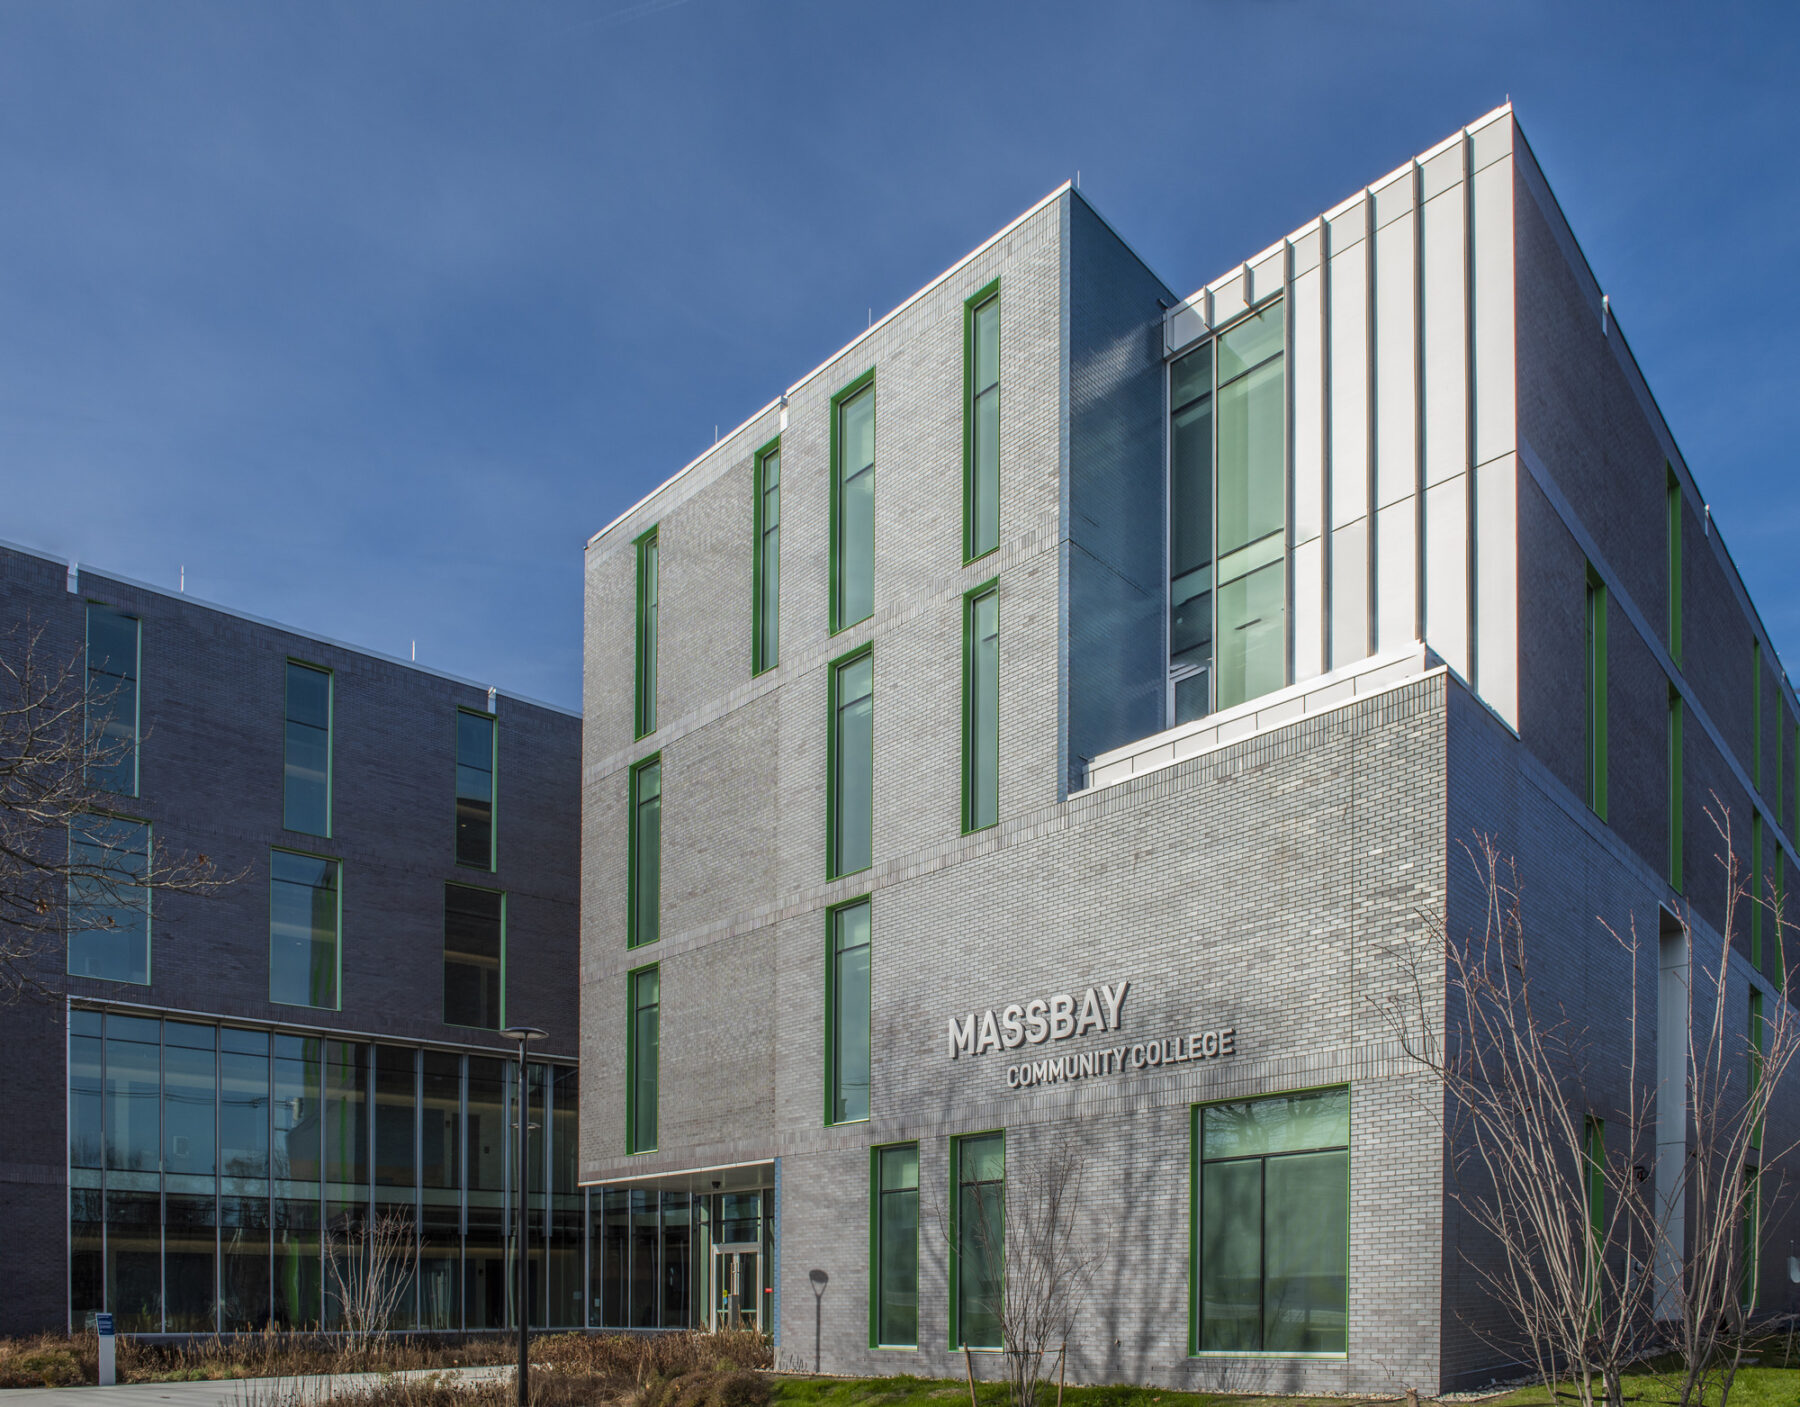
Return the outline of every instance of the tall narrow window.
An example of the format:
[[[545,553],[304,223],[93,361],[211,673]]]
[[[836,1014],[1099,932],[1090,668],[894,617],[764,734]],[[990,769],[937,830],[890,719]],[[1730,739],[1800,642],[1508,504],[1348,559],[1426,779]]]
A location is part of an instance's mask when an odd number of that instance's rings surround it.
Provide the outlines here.
[[[834,878],[868,868],[872,862],[873,735],[872,730],[872,654],[866,649],[849,659],[832,665],[829,694],[830,728],[828,808],[828,877]]]
[[[456,864],[491,871],[495,868],[494,839],[496,726],[494,717],[461,709],[457,714],[456,791]]]
[[[1603,821],[1607,815],[1607,589],[1590,566],[1587,577],[1585,608],[1585,690],[1586,696],[1585,723],[1588,803]]]
[[[834,397],[832,428],[831,613],[830,629],[834,633],[869,617],[873,609],[874,561],[875,392],[872,370]]]
[[[86,616],[86,681],[87,779],[95,788],[123,795],[138,795],[139,687],[140,621],[135,617],[96,603],[88,604]]]
[[[1683,648],[1682,639],[1683,599],[1682,582],[1682,520],[1683,502],[1680,484],[1671,466],[1667,466],[1667,550],[1668,610],[1667,633],[1670,658],[1679,667],[1682,663]]]
[[[1756,969],[1766,974],[1770,971],[1769,950],[1773,945],[1765,946],[1764,937],[1766,928],[1764,910],[1768,900],[1764,878],[1763,818],[1760,812],[1753,809],[1751,817],[1750,898],[1750,928],[1751,962]]]
[[[1605,1181],[1604,1120],[1589,1115],[1584,1122],[1584,1163],[1583,1170],[1590,1258],[1597,1261],[1603,1240],[1605,1208]],[[1597,1297],[1598,1283],[1597,1278],[1592,1283]]]
[[[282,851],[271,852],[270,997],[272,1002],[337,1009],[339,1005],[340,939],[339,864],[334,860]]]
[[[951,1173],[953,1189],[951,1347],[996,1348],[1002,1346],[1001,1315],[1003,1308],[1005,1259],[1005,1133],[996,1132],[953,1139],[951,1147]]]
[[[635,736],[640,738],[654,731],[657,725],[659,566],[657,529],[653,528],[636,540],[636,605],[634,711]]]
[[[1761,1090],[1763,1069],[1765,1030],[1764,1025],[1764,993],[1752,986],[1748,999],[1746,1038],[1747,1062],[1747,1091],[1750,1099],[1755,1100]],[[1749,1130],[1749,1143],[1752,1148],[1760,1148],[1762,1141],[1762,1119],[1757,1119]]]
[[[660,880],[662,783],[660,753],[638,764],[630,774],[630,823],[628,837],[628,947],[638,947],[657,941],[660,935]]]
[[[1193,1127],[1197,1205],[1193,1215],[1197,1267],[1193,1346],[1197,1352],[1345,1353],[1347,1346],[1349,1090],[1338,1089],[1197,1107]]]
[[[658,1128],[657,1108],[660,1019],[660,989],[659,968],[652,966],[628,974],[629,1006],[627,1060],[627,1153],[640,1153],[654,1150],[657,1146]]]
[[[1285,308],[1276,301],[1171,365],[1170,562],[1170,709],[1176,723],[1277,690],[1286,680]]]
[[[1759,1296],[1760,1242],[1760,1188],[1759,1169],[1755,1166],[1745,1166],[1743,1176],[1742,1234],[1741,1259],[1741,1303],[1746,1310],[1754,1310]]]
[[[973,560],[995,549],[999,542],[999,296],[997,280],[970,299],[965,306],[965,560]]]
[[[990,583],[965,596],[964,745],[963,828],[965,832],[992,826],[997,820],[998,764],[998,583]]]
[[[780,497],[780,444],[778,439],[762,449],[756,457],[754,478],[753,609],[753,675],[774,668],[779,657],[780,548],[781,526]]]
[[[1684,814],[1684,751],[1683,736],[1684,706],[1681,694],[1671,683],[1668,689],[1667,718],[1668,785],[1667,820],[1668,850],[1668,878],[1671,886],[1678,894],[1684,891],[1685,867]]]
[[[1170,375],[1171,428],[1170,433],[1170,670],[1173,724],[1188,722],[1210,713],[1213,654],[1213,406],[1213,344],[1209,342],[1172,364]]]
[[[1762,710],[1762,664],[1760,640],[1752,640],[1750,717],[1751,721],[1751,767],[1754,786],[1760,791],[1764,785],[1763,767]]]
[[[76,817],[69,829],[68,924],[68,971],[73,975],[142,984],[150,982],[150,891],[145,885],[150,866],[151,830],[147,823],[94,814]]]
[[[289,660],[286,668],[284,826],[290,831],[325,837],[330,836],[331,770],[332,674],[325,670]]]
[[[870,1108],[871,1034],[871,940],[870,901],[866,898],[828,911],[827,1028],[827,1123],[834,1124],[868,1119]]]
[[[871,1306],[871,1347],[915,1347],[918,1343],[918,1248],[919,1214],[918,1153],[917,1143],[872,1149],[873,1206],[871,1248],[873,1260],[870,1279],[875,1288]]]
[[[444,903],[444,1019],[447,1024],[498,1030],[504,1026],[504,894],[458,884],[446,884]]]

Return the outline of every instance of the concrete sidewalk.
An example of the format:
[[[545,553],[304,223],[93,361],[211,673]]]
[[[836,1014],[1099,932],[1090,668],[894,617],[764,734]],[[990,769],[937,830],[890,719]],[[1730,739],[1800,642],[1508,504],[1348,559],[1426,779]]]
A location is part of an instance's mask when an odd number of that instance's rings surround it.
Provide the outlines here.
[[[438,1376],[469,1383],[497,1378],[510,1382],[516,1370],[510,1365],[414,1370],[390,1374],[360,1373],[159,1383],[131,1383],[102,1388],[94,1386],[0,1390],[0,1407],[283,1407],[296,1402],[316,1402],[328,1396],[375,1385],[385,1378],[416,1379]]]

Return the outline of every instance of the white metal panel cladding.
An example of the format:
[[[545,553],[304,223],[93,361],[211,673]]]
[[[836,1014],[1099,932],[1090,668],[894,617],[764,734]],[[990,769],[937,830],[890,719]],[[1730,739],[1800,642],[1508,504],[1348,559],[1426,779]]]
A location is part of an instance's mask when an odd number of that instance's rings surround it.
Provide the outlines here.
[[[1343,202],[1288,238],[1289,680],[1306,678],[1421,638],[1517,726],[1517,543],[1515,390],[1512,117],[1503,108]],[[1277,291],[1278,246],[1235,268],[1168,314],[1164,340],[1172,351]]]

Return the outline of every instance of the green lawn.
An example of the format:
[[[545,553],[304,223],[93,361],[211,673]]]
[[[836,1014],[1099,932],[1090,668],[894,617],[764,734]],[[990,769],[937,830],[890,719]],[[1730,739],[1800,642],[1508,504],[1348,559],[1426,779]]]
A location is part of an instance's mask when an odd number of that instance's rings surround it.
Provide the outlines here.
[[[1732,1407],[1800,1407],[1800,1368],[1750,1367],[1740,1370],[1734,1380],[1729,1401]],[[1665,1375],[1645,1373],[1627,1375],[1621,1384],[1626,1404],[1638,1403],[1651,1407],[1678,1402],[1681,1383],[1680,1375],[1672,1369]],[[1516,1390],[1493,1400],[1493,1407],[1547,1407],[1549,1396],[1540,1386]],[[1565,1389],[1560,1396],[1564,1403],[1575,1400],[1573,1393]],[[1709,1407],[1717,1400],[1709,1391]]]

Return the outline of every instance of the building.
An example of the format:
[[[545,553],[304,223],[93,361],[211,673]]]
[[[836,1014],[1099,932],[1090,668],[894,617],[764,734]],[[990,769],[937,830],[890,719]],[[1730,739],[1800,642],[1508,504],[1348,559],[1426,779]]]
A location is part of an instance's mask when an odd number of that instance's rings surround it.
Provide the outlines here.
[[[333,1321],[320,1229],[394,1212],[421,1228],[420,1277],[404,1321],[431,1329],[503,1327],[510,1317],[512,1044],[498,1033],[509,1020],[547,1029],[531,1064],[534,1322],[583,1323],[584,1201],[575,1184],[578,719],[564,711],[21,549],[0,549],[0,594],[12,632],[0,640],[14,666],[35,630],[38,667],[85,670],[86,710],[114,743],[88,771],[106,809],[69,841],[84,853],[122,856],[116,893],[73,893],[69,943],[42,951],[35,975],[54,1000],[24,999],[0,1011],[0,1061],[10,1073],[1,1167],[0,1335],[82,1325],[92,1311],[111,1310],[121,1333],[190,1333],[308,1327]],[[199,852],[235,879],[214,896],[147,892],[129,882],[147,856]],[[96,901],[111,906],[108,926],[79,920]]]
[[[1077,1139],[1091,1160],[1082,1202],[1114,1247],[1068,1352],[1070,1377],[1232,1390],[1441,1390],[1494,1370],[1425,1081],[1376,1010],[1428,921],[1474,925],[1484,899],[1460,844],[1485,830],[1518,858],[1543,981],[1621,1040],[1625,962],[1597,929],[1691,901],[1699,924],[1722,922],[1708,800],[1731,808],[1746,870],[1778,879],[1795,863],[1800,756],[1795,696],[1677,447],[1509,108],[1500,108],[1182,299],[1068,186],[1027,211],[598,533],[586,550],[580,1179],[616,1226],[594,1242],[600,1323],[683,1324],[746,1316],[771,1328],[786,1357],[837,1372],[961,1374],[961,1347],[996,1343],[983,1291],[1002,1270],[966,1229],[1056,1145]],[[1753,1001],[1783,999],[1778,944],[1748,923],[1732,978]],[[1787,1277],[1765,1276],[1765,1305],[1789,1305]]]

